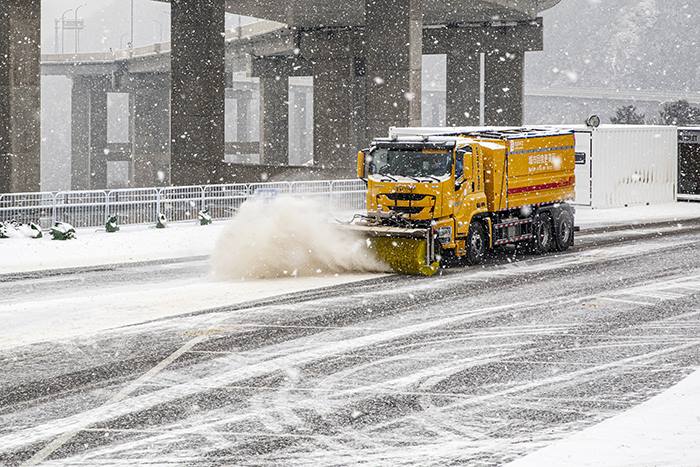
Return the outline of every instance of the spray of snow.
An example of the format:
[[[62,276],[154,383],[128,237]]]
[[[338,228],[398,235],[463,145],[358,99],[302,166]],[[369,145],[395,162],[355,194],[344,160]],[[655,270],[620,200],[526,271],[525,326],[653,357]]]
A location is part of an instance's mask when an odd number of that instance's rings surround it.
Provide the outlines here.
[[[365,239],[352,232],[347,231],[335,223],[327,209],[319,203],[311,200],[286,197],[278,197],[271,200],[256,199],[244,203],[234,219],[227,225],[217,242],[212,258],[213,274],[218,279],[254,279],[317,275],[352,272],[387,272],[387,267],[375,258],[367,248]]]

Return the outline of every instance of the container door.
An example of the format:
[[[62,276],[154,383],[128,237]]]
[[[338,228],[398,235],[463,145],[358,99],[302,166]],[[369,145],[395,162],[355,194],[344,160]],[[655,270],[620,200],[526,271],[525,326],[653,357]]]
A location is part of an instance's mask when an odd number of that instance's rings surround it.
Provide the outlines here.
[[[576,197],[574,204],[591,206],[592,200],[592,186],[591,182],[592,174],[592,134],[589,132],[576,132],[575,137],[575,152],[576,159],[575,172],[576,182],[575,193]]]
[[[700,129],[681,129],[679,132],[679,155],[678,178],[678,199],[700,199]]]

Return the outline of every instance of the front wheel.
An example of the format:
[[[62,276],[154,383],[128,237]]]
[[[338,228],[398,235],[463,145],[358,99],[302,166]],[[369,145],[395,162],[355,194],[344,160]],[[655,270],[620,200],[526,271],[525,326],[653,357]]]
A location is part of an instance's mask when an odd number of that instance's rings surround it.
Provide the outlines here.
[[[470,224],[467,240],[467,262],[471,265],[479,264],[484,260],[487,249],[487,241],[488,243],[486,232],[482,223],[475,221]]]

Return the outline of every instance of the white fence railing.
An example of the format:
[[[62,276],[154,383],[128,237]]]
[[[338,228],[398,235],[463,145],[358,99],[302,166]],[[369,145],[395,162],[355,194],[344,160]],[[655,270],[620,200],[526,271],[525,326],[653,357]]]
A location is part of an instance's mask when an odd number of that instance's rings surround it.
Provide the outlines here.
[[[121,224],[144,224],[155,223],[158,213],[163,213],[169,221],[174,222],[197,219],[198,212],[207,207],[214,219],[230,218],[246,200],[257,195],[273,196],[280,194],[313,199],[334,210],[359,210],[365,208],[366,188],[362,180],[335,180],[328,181],[271,182],[267,183],[214,185],[200,186],[77,191],[0,194],[0,222],[14,220],[21,223],[35,222],[46,228],[58,221],[67,222],[77,227],[93,227],[103,225],[109,215],[118,215]]]

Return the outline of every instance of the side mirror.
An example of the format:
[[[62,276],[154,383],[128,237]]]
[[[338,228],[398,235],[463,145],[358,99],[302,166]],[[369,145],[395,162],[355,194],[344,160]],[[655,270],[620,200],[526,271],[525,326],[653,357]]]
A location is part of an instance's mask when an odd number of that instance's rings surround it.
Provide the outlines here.
[[[357,177],[361,179],[364,179],[366,175],[366,171],[365,160],[366,155],[364,151],[359,151],[358,153],[357,164]]]

